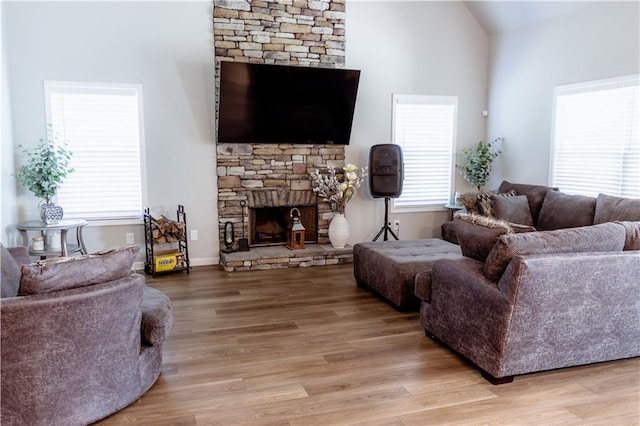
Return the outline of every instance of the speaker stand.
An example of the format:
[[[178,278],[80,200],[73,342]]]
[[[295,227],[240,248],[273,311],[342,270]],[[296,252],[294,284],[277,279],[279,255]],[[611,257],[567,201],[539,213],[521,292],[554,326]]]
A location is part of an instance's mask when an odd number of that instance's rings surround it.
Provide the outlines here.
[[[384,224],[375,237],[372,241],[375,241],[384,233],[383,241],[388,241],[388,233],[390,233],[396,240],[400,240],[393,231],[389,225],[388,216],[388,206],[390,198],[385,196],[385,211]]]

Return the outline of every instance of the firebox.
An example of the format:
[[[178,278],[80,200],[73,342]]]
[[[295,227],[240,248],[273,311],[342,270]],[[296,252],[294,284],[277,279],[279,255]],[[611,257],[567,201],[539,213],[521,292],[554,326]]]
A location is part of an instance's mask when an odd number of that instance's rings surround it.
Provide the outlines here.
[[[317,206],[292,206],[249,208],[249,242],[250,246],[285,245],[287,240],[287,228],[292,220],[290,213],[292,208],[297,207],[300,212],[300,218],[305,230],[305,243],[317,243],[318,239],[317,233],[318,223]]]

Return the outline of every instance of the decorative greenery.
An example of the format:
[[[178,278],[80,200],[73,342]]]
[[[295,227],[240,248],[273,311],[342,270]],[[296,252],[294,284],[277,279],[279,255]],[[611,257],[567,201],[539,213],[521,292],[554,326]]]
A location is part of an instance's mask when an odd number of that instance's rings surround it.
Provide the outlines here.
[[[35,194],[36,197],[44,199],[45,203],[50,203],[52,198],[56,193],[59,186],[70,173],[74,172],[74,169],[70,167],[70,161],[72,154],[66,145],[61,145],[57,144],[50,128],[47,133],[47,140],[40,139],[40,143],[31,151],[24,149],[23,151],[26,155],[28,159],[27,163],[21,166],[16,173],[17,180]]]
[[[356,192],[356,189],[359,188],[368,173],[366,167],[360,169],[356,166],[352,164],[347,164],[344,168],[344,181],[341,182],[336,174],[336,168],[329,165],[328,169],[329,173],[325,176],[321,175],[317,169],[311,176],[313,191],[322,197],[324,201],[331,203],[331,208],[339,213],[344,214],[347,204]]]
[[[497,143],[503,139],[499,137],[488,143],[480,141],[476,146],[463,149],[458,155],[462,160],[462,164],[457,164],[456,167],[467,182],[476,188],[479,192],[487,182],[492,169],[492,164],[502,151],[492,151],[492,147]]]

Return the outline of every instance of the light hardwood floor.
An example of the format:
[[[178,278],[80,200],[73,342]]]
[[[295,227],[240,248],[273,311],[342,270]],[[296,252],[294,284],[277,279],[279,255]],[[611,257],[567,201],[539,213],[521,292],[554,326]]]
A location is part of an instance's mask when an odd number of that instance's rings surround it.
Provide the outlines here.
[[[351,265],[227,273],[215,267],[195,268],[189,276],[184,273],[147,279],[148,284],[163,291],[172,299],[175,311],[175,324],[165,347],[163,372],[156,384],[138,401],[99,423],[103,425],[301,425],[324,424],[332,425],[539,424],[550,425],[598,424],[605,425],[640,424],[640,358],[624,360],[519,376],[512,383],[494,386],[483,379],[478,371],[447,349],[426,338],[420,326],[417,312],[400,313],[367,291],[356,287]]]

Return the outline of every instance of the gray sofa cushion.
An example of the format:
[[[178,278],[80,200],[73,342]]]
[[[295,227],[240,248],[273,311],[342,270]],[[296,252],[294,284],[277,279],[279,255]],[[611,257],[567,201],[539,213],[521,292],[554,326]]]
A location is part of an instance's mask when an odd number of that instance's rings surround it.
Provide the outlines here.
[[[488,256],[484,268],[484,272],[487,278],[496,281],[500,278],[510,261],[513,257],[534,254],[565,253],[600,252],[622,251],[624,247],[626,238],[625,227],[615,223],[607,223],[591,226],[542,232],[513,234],[504,235],[500,236],[494,247]]]
[[[19,295],[31,295],[93,285],[119,279],[129,275],[140,247],[136,245],[129,245],[117,249],[79,257],[55,258],[39,261],[32,264],[22,266],[22,276],[20,282]]]
[[[456,233],[460,247],[463,256],[468,257],[484,262],[495,244],[499,236],[505,234],[513,232],[506,222],[483,216],[475,215],[457,215],[454,222]]]
[[[640,221],[640,199],[634,199],[618,197],[603,194],[599,194],[596,203],[594,221],[595,224],[614,221]]]
[[[623,222],[616,222],[624,227],[626,231],[626,237],[624,249],[625,251],[630,250],[640,250],[640,221],[634,222],[628,221]]]
[[[579,195],[572,195],[552,190],[548,190],[541,208],[537,224],[538,230],[551,230],[571,228],[591,225],[593,224],[596,205],[596,198]]]
[[[494,215],[497,218],[510,222],[525,225],[532,226],[534,225],[528,201],[527,195],[517,195],[519,196],[503,197],[494,197],[492,206]]]
[[[512,183],[504,180],[499,187],[498,192],[505,193],[514,190],[519,195],[526,195],[528,200],[531,214],[534,222],[534,227],[538,222],[539,213],[548,190],[551,189],[556,191],[560,188],[554,187],[550,187],[542,185],[536,185]]]
[[[0,244],[1,281],[0,286],[0,295],[2,298],[13,297],[17,296],[20,282],[20,267],[9,251],[4,245]]]

